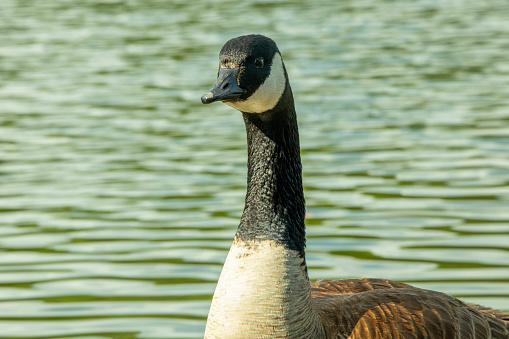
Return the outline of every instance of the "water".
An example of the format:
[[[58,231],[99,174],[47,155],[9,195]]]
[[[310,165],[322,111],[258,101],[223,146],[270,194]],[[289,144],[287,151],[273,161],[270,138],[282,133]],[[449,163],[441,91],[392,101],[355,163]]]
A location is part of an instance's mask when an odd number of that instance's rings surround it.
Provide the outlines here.
[[[24,2],[3,0],[0,10],[0,338],[78,338],[82,339],[201,338],[211,297],[242,210],[246,179],[245,133],[240,113],[222,104],[203,106],[198,98],[214,83],[219,49],[226,40],[240,34],[256,32],[272,36],[282,50],[296,98],[301,132],[305,189],[308,211],[308,260],[311,278],[384,277],[450,293],[469,301],[509,311],[509,26],[507,1],[424,1],[270,2],[99,1],[68,1]]]

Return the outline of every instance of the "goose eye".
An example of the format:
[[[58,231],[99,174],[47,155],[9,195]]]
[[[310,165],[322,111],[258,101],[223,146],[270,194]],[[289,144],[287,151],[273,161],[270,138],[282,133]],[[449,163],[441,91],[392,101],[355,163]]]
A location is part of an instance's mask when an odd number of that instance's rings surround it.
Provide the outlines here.
[[[257,68],[262,68],[264,65],[264,58],[262,57],[260,57],[256,59],[254,63]]]

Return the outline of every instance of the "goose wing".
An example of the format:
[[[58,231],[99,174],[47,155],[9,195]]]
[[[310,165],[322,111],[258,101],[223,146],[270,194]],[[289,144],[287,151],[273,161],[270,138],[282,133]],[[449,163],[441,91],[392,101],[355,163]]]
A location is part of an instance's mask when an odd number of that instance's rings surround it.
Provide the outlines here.
[[[408,339],[412,338],[445,339],[463,338],[476,339],[509,339],[509,321],[502,320],[509,315],[502,313],[495,314],[493,310],[467,303],[443,293],[421,289],[402,283],[379,279],[346,279],[344,280],[329,280],[312,283],[313,307],[321,319],[327,334],[327,338],[350,339]]]

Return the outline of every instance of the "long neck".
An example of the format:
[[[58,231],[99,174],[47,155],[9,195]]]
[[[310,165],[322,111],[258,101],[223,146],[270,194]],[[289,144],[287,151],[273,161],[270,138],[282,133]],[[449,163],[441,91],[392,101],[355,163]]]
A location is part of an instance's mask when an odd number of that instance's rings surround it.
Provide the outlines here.
[[[297,123],[291,90],[288,85],[280,102],[272,111],[259,114],[244,114],[248,141],[248,186],[244,212],[236,236],[225,263],[215,292],[207,322],[205,339],[225,338],[325,338],[324,328],[312,307],[311,289],[304,255],[305,239],[304,217],[305,213]]]
[[[237,238],[244,241],[257,240],[271,240],[282,245],[288,249],[297,250],[304,258],[305,238],[305,204],[302,183],[302,172],[297,121],[291,89],[288,85],[279,103],[272,111],[259,114],[253,113],[243,113],[247,133],[248,149],[248,185],[244,210],[237,234]]]

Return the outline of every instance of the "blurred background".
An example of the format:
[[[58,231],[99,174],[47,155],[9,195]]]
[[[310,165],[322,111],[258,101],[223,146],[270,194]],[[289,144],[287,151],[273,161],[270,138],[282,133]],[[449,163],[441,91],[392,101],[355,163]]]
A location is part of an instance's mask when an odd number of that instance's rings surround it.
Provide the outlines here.
[[[274,38],[282,52],[295,95],[300,127],[308,219],[308,262],[311,278],[379,277],[392,279],[446,292],[473,302],[509,311],[509,4],[506,0],[406,1],[245,1],[67,0],[31,1],[1,0],[0,13],[0,338],[156,339],[202,337],[212,294],[242,211],[246,185],[245,131],[240,113],[223,104],[201,105],[200,98],[216,80],[219,50],[227,40],[241,34],[260,33]]]

